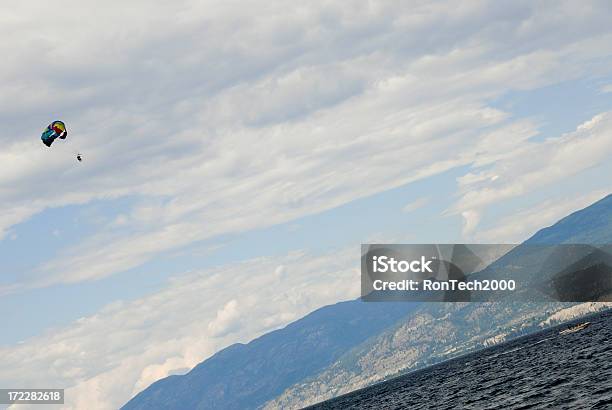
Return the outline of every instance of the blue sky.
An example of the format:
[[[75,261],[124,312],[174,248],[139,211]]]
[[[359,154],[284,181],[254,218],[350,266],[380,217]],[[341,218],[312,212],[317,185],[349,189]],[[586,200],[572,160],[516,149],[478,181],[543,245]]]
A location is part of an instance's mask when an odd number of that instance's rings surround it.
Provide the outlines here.
[[[455,242],[513,243],[610,193],[610,159],[612,152],[612,36],[609,8],[604,1],[587,10],[572,4],[465,2],[459,10],[446,3],[312,4],[290,10],[284,2],[242,4],[184,1],[168,3],[135,2],[128,9],[113,1],[92,17],[86,2],[61,5],[15,3],[0,25],[17,40],[1,45],[4,54],[13,56],[0,71],[6,90],[0,98],[0,116],[8,125],[0,151],[0,199],[5,207],[0,219],[0,310],[10,331],[0,334],[0,353],[8,359],[0,369],[0,384],[13,380],[22,385],[58,383],[68,388],[75,407],[95,390],[94,408],[114,408],[158,378],[192,366],[231,343],[245,341],[286,324],[323,305],[358,296],[358,244],[368,242],[450,243]],[[48,149],[39,142],[39,131],[57,117],[67,122],[69,138]],[[60,9],[65,24],[57,27],[41,24]],[[74,160],[76,151],[85,155],[82,164]]]

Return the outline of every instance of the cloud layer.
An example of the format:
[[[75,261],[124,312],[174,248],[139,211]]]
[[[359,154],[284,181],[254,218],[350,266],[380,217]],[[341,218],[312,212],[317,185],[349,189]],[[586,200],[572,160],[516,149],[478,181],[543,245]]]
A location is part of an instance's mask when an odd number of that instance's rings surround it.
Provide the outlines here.
[[[108,4],[93,16],[86,2],[65,1],[43,4],[16,3],[0,28],[18,40],[1,45],[4,54],[13,56],[0,72],[0,80],[9,86],[0,98],[0,112],[12,131],[2,137],[0,199],[8,210],[0,220],[0,234],[47,208],[131,196],[137,205],[121,218],[121,230],[110,226],[39,268],[29,287],[96,279],[138,266],[156,254],[211,237],[276,224],[321,211],[462,165],[488,164],[508,156],[536,131],[535,126],[490,106],[488,101],[509,91],[531,89],[579,77],[593,71],[610,72],[610,9],[602,3],[586,9],[569,3],[544,4],[519,1],[501,6],[494,2],[465,3],[458,9],[453,3],[383,2],[374,4],[313,2],[289,10],[284,2],[258,4],[179,2],[163,3]],[[49,121],[59,115],[69,124],[71,140],[48,151],[38,142],[36,133]],[[466,194],[456,208],[473,215],[473,208],[487,203]],[[71,157],[75,149],[83,153],[87,161],[77,168]],[[55,15],[63,24],[46,24]]]
[[[0,385],[13,387],[58,386],[66,389],[67,408],[82,409],[116,409],[149,384],[169,374],[186,371],[221,348],[236,342],[246,342],[268,331],[281,327],[321,306],[357,297],[359,293],[359,271],[353,262],[357,253],[351,248],[320,256],[296,252],[281,258],[260,258],[200,272],[188,273],[177,278],[165,289],[140,300],[112,303],[94,315],[82,318],[64,329],[58,329],[11,348],[0,348],[3,359],[0,369]]]

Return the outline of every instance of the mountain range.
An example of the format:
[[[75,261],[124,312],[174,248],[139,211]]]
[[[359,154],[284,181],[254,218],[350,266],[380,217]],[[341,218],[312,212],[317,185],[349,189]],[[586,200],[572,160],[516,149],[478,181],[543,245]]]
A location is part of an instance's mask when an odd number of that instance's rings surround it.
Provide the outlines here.
[[[264,335],[248,343],[229,346],[202,362],[185,375],[174,375],[155,382],[124,405],[122,409],[210,409],[299,408],[331,398],[371,384],[592,312],[611,307],[612,303],[562,303],[553,301],[540,303],[495,302],[481,303],[417,303],[399,302],[371,303],[355,300],[324,307],[283,328]],[[570,244],[612,244],[612,194],[590,206],[576,212],[541,230],[492,265],[497,268],[511,264],[531,245]]]

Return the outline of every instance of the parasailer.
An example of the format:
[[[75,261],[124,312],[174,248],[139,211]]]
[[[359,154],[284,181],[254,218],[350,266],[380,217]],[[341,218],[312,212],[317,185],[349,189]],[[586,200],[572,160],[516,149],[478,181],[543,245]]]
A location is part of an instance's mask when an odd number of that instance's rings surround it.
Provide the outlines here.
[[[47,147],[51,147],[52,144],[57,138],[64,139],[67,137],[67,132],[65,124],[61,121],[54,121],[44,130],[41,136],[41,140]]]

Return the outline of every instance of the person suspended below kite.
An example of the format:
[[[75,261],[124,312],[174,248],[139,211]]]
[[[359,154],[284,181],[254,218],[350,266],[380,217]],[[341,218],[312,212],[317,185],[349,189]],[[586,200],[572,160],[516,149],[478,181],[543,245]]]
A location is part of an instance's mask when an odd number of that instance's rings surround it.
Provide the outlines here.
[[[67,135],[67,130],[65,124],[61,121],[53,121],[50,125],[46,127],[41,136],[41,140],[47,147],[51,147],[51,146],[56,139],[66,139]],[[83,159],[81,154],[77,152],[76,158],[80,163]]]

